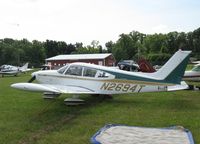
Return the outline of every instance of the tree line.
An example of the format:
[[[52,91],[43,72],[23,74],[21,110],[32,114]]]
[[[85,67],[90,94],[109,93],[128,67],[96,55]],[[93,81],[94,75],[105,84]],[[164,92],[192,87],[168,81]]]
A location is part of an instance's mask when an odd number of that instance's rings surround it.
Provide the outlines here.
[[[45,59],[54,56],[61,54],[72,54],[95,53],[112,53],[115,57],[117,62],[121,60],[129,59],[138,60],[141,56],[155,63],[160,64],[165,61],[175,52],[179,49],[192,51],[192,56],[200,60],[200,27],[192,32],[184,33],[186,32],[170,32],[166,34],[144,34],[137,31],[133,31],[128,34],[120,34],[119,38],[116,42],[110,41],[106,43],[104,49],[97,40],[93,40],[90,45],[84,47],[82,42],[78,42],[74,44],[69,43],[69,44],[63,41],[47,40],[43,42],[36,40],[34,40],[31,42],[26,39],[19,40],[15,40],[11,38],[0,39],[0,65],[4,64],[21,65],[24,63],[29,62],[31,66],[38,67],[43,64]]]
[[[195,59],[200,59],[200,27],[192,32],[184,33],[186,32],[170,32],[166,34],[144,34],[137,31],[133,31],[128,34],[122,34],[120,35],[118,40],[114,43],[111,41],[106,43],[107,51],[113,53],[117,61],[125,59],[130,59],[137,60],[141,57],[145,58],[157,64],[162,64],[168,59],[178,50],[180,49],[185,50],[191,50],[192,52],[191,56],[197,58]]]

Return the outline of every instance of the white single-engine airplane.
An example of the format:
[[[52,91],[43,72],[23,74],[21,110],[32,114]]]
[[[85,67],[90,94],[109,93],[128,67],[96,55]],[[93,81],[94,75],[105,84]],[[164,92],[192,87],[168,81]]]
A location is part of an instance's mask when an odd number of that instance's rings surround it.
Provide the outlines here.
[[[2,65],[0,68],[0,73],[2,76],[7,75],[12,75],[16,76],[20,73],[23,73],[31,70],[33,69],[28,69],[28,63],[25,64],[25,65],[21,67],[9,65]]]
[[[198,64],[197,64],[191,69],[193,70],[185,71],[185,73],[183,79],[185,80],[192,81],[196,81],[196,82],[200,81],[200,63]]]
[[[190,51],[186,51],[178,50],[163,67],[157,71],[153,73],[132,72],[96,65],[85,63],[72,63],[63,67],[58,70],[53,70],[39,71],[32,73],[32,77],[29,81],[29,83],[16,83],[11,85],[11,87],[23,90],[32,91],[43,92],[49,97],[53,98],[63,93],[80,94],[101,94],[106,95],[128,93],[150,92],[161,91],[167,91],[185,89],[187,88],[187,84],[183,82],[181,83],[187,63],[188,63]],[[66,99],[65,102],[80,102],[80,99]],[[35,83],[31,83],[35,79],[41,84]]]

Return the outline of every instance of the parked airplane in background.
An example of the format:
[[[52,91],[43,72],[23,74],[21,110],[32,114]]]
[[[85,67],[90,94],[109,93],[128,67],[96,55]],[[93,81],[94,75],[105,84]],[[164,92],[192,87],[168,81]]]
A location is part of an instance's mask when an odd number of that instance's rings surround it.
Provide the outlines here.
[[[193,68],[192,70],[187,71],[186,70],[183,78],[184,80],[195,81],[200,81],[200,63],[198,64],[196,64]]]
[[[28,69],[28,64],[27,62],[24,66],[20,67],[9,65],[2,65],[0,68],[0,73],[2,76],[7,75],[12,75],[16,76],[20,73],[23,73],[31,70],[33,69]]]
[[[63,67],[58,70],[53,70],[39,71],[32,73],[32,77],[29,81],[29,83],[16,83],[11,85],[11,87],[23,90],[32,91],[43,92],[49,97],[53,98],[63,93],[80,94],[98,94],[107,95],[127,93],[151,92],[155,92],[177,90],[185,89],[188,87],[186,83],[181,82],[187,63],[188,63],[190,51],[184,51],[178,50],[171,58],[162,68],[157,71],[153,73],[133,72],[125,71],[102,66],[85,63],[72,63]],[[69,99],[65,99],[65,102],[80,102],[80,99],[71,99],[67,98]],[[30,83],[36,79],[40,83]]]

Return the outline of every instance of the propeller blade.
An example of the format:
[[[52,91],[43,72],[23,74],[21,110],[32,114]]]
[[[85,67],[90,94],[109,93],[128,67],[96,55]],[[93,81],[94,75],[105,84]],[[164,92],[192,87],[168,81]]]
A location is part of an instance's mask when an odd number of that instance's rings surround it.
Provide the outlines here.
[[[28,83],[32,83],[36,78],[36,76],[33,76],[28,82]]]

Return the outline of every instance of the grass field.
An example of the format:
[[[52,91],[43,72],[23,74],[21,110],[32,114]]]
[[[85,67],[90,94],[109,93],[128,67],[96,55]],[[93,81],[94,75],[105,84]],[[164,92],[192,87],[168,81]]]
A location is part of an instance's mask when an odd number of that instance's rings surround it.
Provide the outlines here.
[[[86,105],[73,107],[65,106],[63,100],[70,95],[63,95],[55,100],[43,100],[41,94],[21,91],[10,88],[10,83],[21,82],[26,82],[30,77],[29,73],[16,77],[6,77],[0,78],[0,142],[2,144],[56,144],[88,144],[92,135],[98,130],[106,124],[114,123],[115,124],[124,124],[134,126],[157,127],[167,127],[176,125],[180,125],[188,129],[192,132],[196,144],[200,143],[200,91],[187,91],[169,92],[149,93],[133,94],[132,96],[122,95],[115,96],[113,99],[104,100],[98,97],[84,96],[82,97],[87,101]]]

